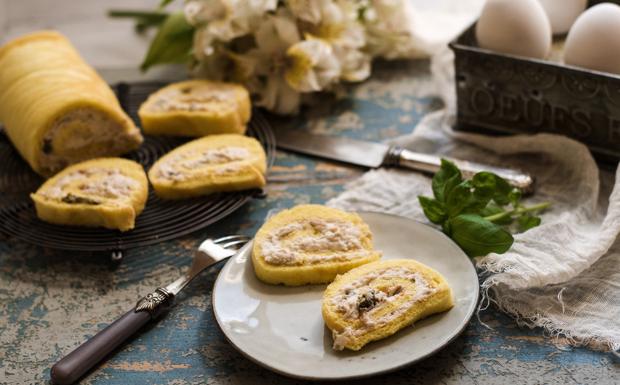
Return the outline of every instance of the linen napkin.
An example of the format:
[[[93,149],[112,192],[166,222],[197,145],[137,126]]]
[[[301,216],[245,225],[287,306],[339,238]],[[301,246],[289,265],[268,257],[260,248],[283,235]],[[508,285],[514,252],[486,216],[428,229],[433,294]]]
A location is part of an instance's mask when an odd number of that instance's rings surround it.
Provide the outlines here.
[[[513,247],[505,255],[492,254],[475,260],[482,281],[482,309],[492,302],[501,310],[514,317],[520,325],[544,328],[550,335],[564,337],[569,344],[584,345],[599,349],[616,350],[620,349],[620,241],[616,242],[620,226],[620,178],[612,173],[600,170],[585,145],[563,136],[547,134],[494,137],[454,132],[451,127],[455,119],[456,106],[452,53],[446,48],[432,56],[432,71],[438,93],[446,104],[444,109],[426,116],[411,134],[395,139],[393,143],[416,151],[439,154],[500,166],[521,168],[537,178],[537,192],[525,202],[551,201],[553,206],[543,214],[541,226],[515,236]],[[347,186],[347,190],[327,204],[347,210],[370,210],[402,215],[428,223],[417,200],[417,195],[432,195],[429,178],[413,172],[382,169],[369,172]]]

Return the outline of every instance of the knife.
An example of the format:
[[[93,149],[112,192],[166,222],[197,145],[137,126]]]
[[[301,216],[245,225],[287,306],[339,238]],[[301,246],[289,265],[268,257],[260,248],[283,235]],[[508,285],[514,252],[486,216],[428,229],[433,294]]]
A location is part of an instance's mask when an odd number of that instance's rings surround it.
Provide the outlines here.
[[[442,158],[448,159],[457,165],[465,177],[469,178],[478,172],[487,171],[494,173],[508,181],[511,185],[520,189],[525,193],[533,193],[534,181],[532,176],[517,170],[480,164],[468,161],[415,152],[396,146],[391,146],[380,143],[369,142],[348,138],[314,134],[307,131],[274,127],[273,130],[276,137],[276,146],[283,149],[369,168],[378,168],[383,166],[394,167],[400,167],[422,172],[433,174],[439,170]]]

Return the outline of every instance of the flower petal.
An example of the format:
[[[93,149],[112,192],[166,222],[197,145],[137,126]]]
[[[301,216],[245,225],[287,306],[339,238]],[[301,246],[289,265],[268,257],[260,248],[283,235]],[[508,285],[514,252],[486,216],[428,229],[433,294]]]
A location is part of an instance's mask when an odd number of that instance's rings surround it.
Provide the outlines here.
[[[285,74],[286,80],[293,89],[303,92],[319,91],[324,89],[334,82],[339,78],[341,71],[341,67],[330,45],[323,40],[310,37],[306,40],[297,43],[291,46],[287,51],[287,56],[290,60],[288,68]]]

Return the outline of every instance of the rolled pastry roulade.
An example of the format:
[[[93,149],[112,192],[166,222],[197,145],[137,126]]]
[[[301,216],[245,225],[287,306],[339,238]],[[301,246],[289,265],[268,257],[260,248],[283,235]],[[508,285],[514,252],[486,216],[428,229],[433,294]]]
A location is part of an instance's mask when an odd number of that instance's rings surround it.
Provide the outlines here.
[[[261,145],[256,139],[236,134],[212,135],[197,139],[176,148],[158,160],[149,171],[148,175],[157,195],[165,199],[180,199],[200,196],[218,192],[237,191],[256,188],[261,188],[266,184],[265,174],[267,165],[265,153]]]
[[[413,323],[430,315],[446,311],[453,307],[454,302],[451,289],[443,276],[428,266],[411,259],[396,259],[370,263],[356,268],[336,278],[327,288],[324,293],[322,307],[322,315],[327,326],[333,333],[333,349],[340,350],[345,348],[357,351],[370,342],[385,338]]]
[[[45,182],[31,197],[35,204],[37,215],[41,220],[56,224],[95,227],[102,227],[126,231],[134,228],[136,218],[144,209],[148,194],[148,183],[146,175],[141,165],[131,160],[120,158],[98,158],[69,166]]]
[[[0,119],[10,140],[35,172],[45,176],[50,176],[71,164],[102,156],[115,156],[138,148],[143,139],[138,129],[122,109],[114,93],[101,77],[83,60],[67,38],[55,31],[40,31],[20,37],[0,48]]]
[[[141,106],[138,113],[145,133],[153,135],[187,136],[194,137],[217,134],[245,134],[246,126],[251,116],[251,105],[249,93],[243,86],[237,84],[202,80],[188,80],[168,85],[152,94],[148,98]]]
[[[370,229],[359,215],[326,206],[308,204],[297,206],[274,215],[258,230],[253,245],[252,260],[255,273],[261,281],[272,284],[283,284],[289,286],[297,286],[311,284],[329,283],[338,275],[358,266],[378,260],[381,256],[381,252],[374,249]]]

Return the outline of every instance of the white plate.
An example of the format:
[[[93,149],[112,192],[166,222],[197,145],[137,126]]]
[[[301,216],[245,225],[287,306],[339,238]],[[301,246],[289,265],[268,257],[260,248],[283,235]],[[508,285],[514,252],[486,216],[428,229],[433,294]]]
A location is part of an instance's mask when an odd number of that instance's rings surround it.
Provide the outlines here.
[[[386,339],[368,344],[358,352],[332,350],[331,333],[324,325],[321,313],[321,300],[325,285],[318,285],[292,288],[264,284],[255,277],[250,256],[251,248],[247,247],[235,257],[231,258],[221,271],[214,286],[213,307],[218,324],[233,346],[250,359],[263,366],[281,374],[297,378],[318,380],[354,378],[368,376],[393,370],[420,360],[436,352],[451,341],[465,328],[475,309],[478,297],[478,278],[471,260],[444,234],[428,226],[406,218],[378,213],[359,213],[373,231],[375,247],[384,253],[383,259],[413,258],[439,271],[451,286],[455,297],[455,305],[450,311],[430,317],[402,330]]]

